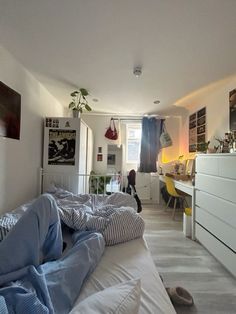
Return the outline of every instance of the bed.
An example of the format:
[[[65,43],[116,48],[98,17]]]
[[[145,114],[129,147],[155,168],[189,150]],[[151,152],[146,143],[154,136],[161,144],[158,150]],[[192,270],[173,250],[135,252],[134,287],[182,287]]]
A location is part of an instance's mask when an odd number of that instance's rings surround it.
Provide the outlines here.
[[[118,204],[118,202],[123,211],[126,202],[129,207],[133,206],[133,209],[128,211],[129,215],[133,214],[138,221],[139,227],[136,231],[135,236],[132,232],[128,237],[122,233],[122,241],[118,240],[114,236],[110,242],[110,236],[106,239],[107,244],[100,260],[95,269],[86,279],[83,284],[79,294],[70,312],[72,314],[119,313],[132,314],[136,313],[145,314],[159,314],[157,313],[169,314],[176,313],[156,269],[145,241],[141,234],[143,231],[140,227],[141,218],[135,211],[136,203],[129,194],[122,197],[123,193],[113,194],[110,196],[101,196],[101,198],[93,196],[76,196],[69,192],[62,189],[55,189],[49,191],[62,207],[66,207],[66,214],[68,209],[67,198],[69,201],[70,208],[77,205],[78,201],[84,199],[83,208],[83,213],[86,207],[90,216],[90,210],[88,204],[99,207],[103,201],[112,213],[115,205],[107,205],[110,201],[109,197]],[[32,202],[18,207],[9,218],[15,221],[21,216]],[[71,249],[71,226],[67,226],[64,230],[64,241],[68,244],[64,254]],[[86,219],[86,223],[90,220]]]
[[[170,314],[175,312],[156,269],[145,241],[143,238],[140,238],[120,244],[114,246],[106,247],[105,251],[99,264],[83,286],[79,296],[74,306],[72,313],[76,314],[80,303],[90,296],[91,296],[100,291],[105,291],[107,288],[117,286],[118,284],[125,283],[135,279],[140,279],[141,282],[140,305],[137,313],[146,314]],[[111,313],[105,310],[105,303],[103,303],[103,313]],[[129,311],[126,308],[126,311],[121,313],[136,313]],[[139,298],[137,298],[137,303],[139,303]]]

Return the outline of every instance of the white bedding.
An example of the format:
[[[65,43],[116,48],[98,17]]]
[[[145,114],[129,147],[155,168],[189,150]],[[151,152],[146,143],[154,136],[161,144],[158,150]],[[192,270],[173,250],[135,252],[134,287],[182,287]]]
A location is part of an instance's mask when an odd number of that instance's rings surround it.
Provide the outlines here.
[[[169,314],[176,313],[171,303],[156,269],[146,244],[143,238],[134,240],[130,241],[123,244],[119,244],[111,247],[106,247],[103,257],[95,270],[84,284],[79,297],[73,308],[75,309],[77,304],[91,295],[104,289],[129,280],[141,278],[141,302],[139,310],[139,314]]]

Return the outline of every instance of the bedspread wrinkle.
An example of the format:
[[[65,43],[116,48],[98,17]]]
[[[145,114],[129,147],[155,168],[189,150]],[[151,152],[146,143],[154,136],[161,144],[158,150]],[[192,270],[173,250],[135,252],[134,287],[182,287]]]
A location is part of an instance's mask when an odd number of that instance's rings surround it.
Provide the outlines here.
[[[105,245],[103,236],[99,233],[86,231],[77,233],[74,239],[72,248],[67,251],[64,255],[61,255],[62,240],[61,235],[61,229],[59,225],[58,209],[55,201],[51,195],[42,195],[29,208],[12,229],[4,240],[0,244],[0,314],[9,314],[13,313],[20,314],[24,313],[31,314],[64,314],[69,313],[79,293],[84,281],[95,268],[103,253]],[[41,245],[45,260],[41,261],[39,254]]]

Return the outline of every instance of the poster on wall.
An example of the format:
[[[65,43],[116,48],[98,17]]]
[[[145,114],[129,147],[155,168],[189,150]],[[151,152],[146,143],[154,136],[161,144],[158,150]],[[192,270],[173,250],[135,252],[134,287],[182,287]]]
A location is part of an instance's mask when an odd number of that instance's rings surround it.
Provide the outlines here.
[[[49,134],[48,155],[48,164],[51,165],[75,165],[75,150],[76,134],[76,130],[73,130],[49,129]]]
[[[229,107],[230,115],[230,131],[236,131],[236,89],[235,89],[229,92],[229,103],[230,109]]]
[[[203,145],[206,141],[206,107],[205,107],[190,115],[189,120],[189,152],[194,152],[201,151]]]

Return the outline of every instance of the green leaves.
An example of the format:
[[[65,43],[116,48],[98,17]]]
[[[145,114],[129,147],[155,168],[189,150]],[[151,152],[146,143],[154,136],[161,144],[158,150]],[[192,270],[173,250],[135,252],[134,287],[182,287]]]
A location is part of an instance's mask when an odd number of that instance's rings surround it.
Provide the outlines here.
[[[75,91],[70,94],[72,98],[72,100],[69,105],[69,109],[76,110],[77,110],[82,113],[84,108],[85,110],[90,111],[92,110],[90,106],[89,107],[88,102],[86,98],[89,94],[89,92],[84,88],[80,88],[80,89]]]
[[[82,95],[83,96],[88,96],[89,95],[88,91],[84,88],[80,88],[79,92],[80,91]]]
[[[91,107],[87,104],[85,104],[85,108],[87,111],[91,111],[92,110]]]
[[[76,105],[75,106],[75,102],[72,101],[69,105],[69,109],[75,109]]]
[[[77,96],[79,92],[77,91],[75,91],[70,94],[72,97],[76,97]]]

